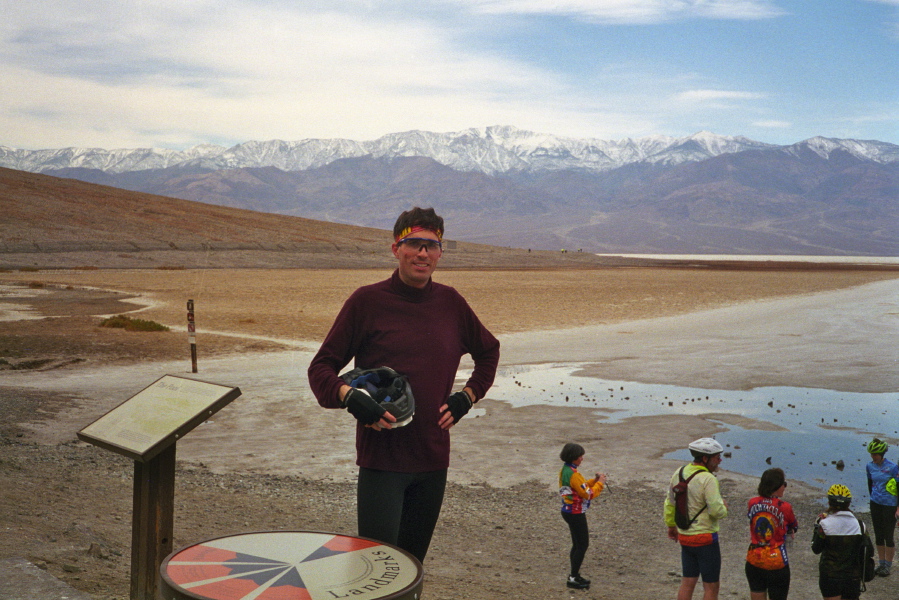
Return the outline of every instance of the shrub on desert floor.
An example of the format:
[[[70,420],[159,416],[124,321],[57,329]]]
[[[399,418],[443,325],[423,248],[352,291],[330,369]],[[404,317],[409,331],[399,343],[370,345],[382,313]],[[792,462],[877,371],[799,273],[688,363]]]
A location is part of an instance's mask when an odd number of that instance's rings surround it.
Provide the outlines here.
[[[169,331],[169,327],[161,324],[154,321],[132,318],[125,315],[116,315],[103,320],[100,324],[101,327],[121,328],[127,331]]]

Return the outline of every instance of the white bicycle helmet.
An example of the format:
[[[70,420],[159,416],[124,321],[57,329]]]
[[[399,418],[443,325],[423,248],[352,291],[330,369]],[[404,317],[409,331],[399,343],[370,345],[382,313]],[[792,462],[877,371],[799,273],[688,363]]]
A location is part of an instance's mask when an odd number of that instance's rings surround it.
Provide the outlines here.
[[[689,444],[688,448],[693,452],[705,455],[715,455],[723,452],[724,449],[719,442],[712,438],[701,438]]]

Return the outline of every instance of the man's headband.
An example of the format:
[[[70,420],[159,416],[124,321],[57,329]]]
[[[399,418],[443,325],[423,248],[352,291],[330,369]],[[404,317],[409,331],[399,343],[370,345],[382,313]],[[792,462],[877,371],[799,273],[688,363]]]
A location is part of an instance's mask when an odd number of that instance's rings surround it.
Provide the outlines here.
[[[398,242],[402,239],[416,232],[421,231],[430,231],[437,235],[438,241],[442,241],[442,231],[438,229],[433,228],[424,226],[411,226],[403,229],[397,237],[396,235],[395,241]]]

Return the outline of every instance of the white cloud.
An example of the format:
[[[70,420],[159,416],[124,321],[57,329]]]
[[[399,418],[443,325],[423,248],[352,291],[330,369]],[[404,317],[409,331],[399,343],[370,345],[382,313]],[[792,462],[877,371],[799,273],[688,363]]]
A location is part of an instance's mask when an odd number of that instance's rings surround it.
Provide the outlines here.
[[[449,131],[503,124],[558,135],[609,139],[655,134],[683,135],[703,128],[727,134],[773,115],[800,122],[796,115],[765,105],[771,97],[785,95],[772,78],[770,93],[733,90],[734,82],[745,81],[699,61],[679,70],[679,54],[658,57],[636,47],[604,57],[601,37],[579,54],[574,45],[546,47],[549,39],[536,34],[540,16],[560,16],[549,29],[557,36],[574,20],[657,23],[690,19],[758,19],[780,14],[773,0],[560,0],[556,2],[521,0],[321,0],[298,4],[283,0],[153,0],[123,4],[105,0],[37,0],[8,4],[0,21],[0,144],[24,148],[76,146],[130,147],[155,145],[181,147],[206,142],[226,144],[256,139],[292,139],[336,137],[371,139],[387,133],[415,129]],[[673,44],[692,44],[671,28],[653,28]],[[525,20],[493,18],[485,13],[533,15]]]
[[[791,122],[775,120],[764,120],[762,121],[757,121],[752,123],[752,127],[756,127],[770,129],[790,129],[793,125]]]
[[[652,23],[695,18],[703,18],[749,20],[771,18],[785,14],[772,0],[557,0],[553,2],[542,0],[447,0],[477,11],[495,14],[523,14],[562,15],[594,21],[617,23]]]
[[[6,132],[1,143],[18,147],[162,145],[180,147],[208,141],[227,143],[256,139],[301,139],[307,137],[347,137],[365,139],[412,128],[453,131],[475,126],[507,124],[562,134],[616,134],[651,127],[651,123],[577,89],[552,72],[497,55],[474,52],[453,42],[450,33],[424,20],[376,18],[372,15],[313,12],[253,4],[191,5],[179,4],[138,15],[93,3],[87,10],[64,10],[41,21],[20,8],[0,40],[0,79],[0,129]]]
[[[706,89],[698,89],[681,92],[675,95],[675,99],[684,102],[692,103],[713,102],[727,100],[753,100],[764,99],[767,95],[754,92],[737,91]]]

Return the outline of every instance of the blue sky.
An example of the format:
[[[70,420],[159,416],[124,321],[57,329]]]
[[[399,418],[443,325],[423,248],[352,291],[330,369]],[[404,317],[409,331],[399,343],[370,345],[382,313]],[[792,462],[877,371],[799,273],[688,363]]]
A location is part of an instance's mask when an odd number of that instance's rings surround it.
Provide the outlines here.
[[[74,146],[116,148],[153,147],[180,149],[203,143],[230,145],[251,140],[324,138],[373,139],[385,134],[415,129],[442,132],[501,125],[569,137],[620,139],[660,134],[681,137],[703,130],[786,145],[816,136],[879,140],[899,144],[899,0],[305,0],[163,0],[140,2],[93,0],[0,0],[0,146],[31,149]]]

